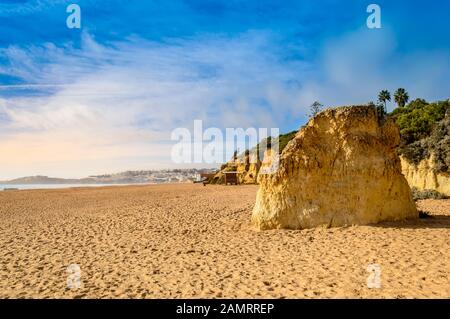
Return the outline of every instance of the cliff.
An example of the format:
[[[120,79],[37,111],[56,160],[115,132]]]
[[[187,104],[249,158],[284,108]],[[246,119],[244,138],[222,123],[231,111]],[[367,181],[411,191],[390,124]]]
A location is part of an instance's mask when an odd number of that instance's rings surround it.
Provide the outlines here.
[[[218,173],[212,178],[211,183],[214,184],[225,184],[225,172],[238,172],[238,180],[240,184],[255,184],[257,181],[257,177],[261,166],[261,162],[255,155],[251,155],[246,153],[243,158],[236,157],[231,160],[227,163],[223,165]]]
[[[258,175],[262,166],[267,159],[268,153],[272,153],[267,150],[267,145],[271,145],[272,139],[268,142],[265,138],[257,145],[250,150],[245,151],[243,154],[237,155],[228,162],[223,164],[219,172],[212,178],[211,183],[214,184],[224,184],[224,173],[227,172],[234,171],[238,172],[238,179],[240,184],[256,184]],[[295,135],[296,131],[285,134],[281,134],[273,140],[278,144],[278,148],[281,153],[288,143]]]
[[[411,187],[415,187],[420,190],[434,190],[445,195],[450,196],[450,173],[446,172],[441,172],[437,170],[435,156],[431,156],[428,158],[424,159],[417,164],[408,161],[405,157],[401,157],[401,162],[402,172]]]
[[[420,190],[433,190],[448,196],[450,195],[450,103],[447,101],[428,104],[428,103],[422,100],[416,100],[406,107],[394,113],[394,117],[399,125],[403,133],[399,152],[401,156],[402,171],[411,187],[415,187]]]
[[[397,220],[417,217],[418,214],[407,181],[401,172],[400,161],[395,148],[400,144],[399,130],[392,120],[380,120],[375,107],[367,106],[354,106],[329,109],[320,113],[310,120],[306,127],[302,128],[288,144],[281,154],[279,168],[274,174],[260,174],[258,178],[260,185],[252,217],[253,224],[260,229],[273,229],[277,228],[300,229],[321,226],[338,226],[375,223],[385,220]]]

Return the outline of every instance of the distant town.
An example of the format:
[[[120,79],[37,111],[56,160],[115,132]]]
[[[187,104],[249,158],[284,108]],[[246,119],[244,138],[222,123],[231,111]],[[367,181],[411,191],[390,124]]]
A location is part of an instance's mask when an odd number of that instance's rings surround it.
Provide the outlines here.
[[[112,174],[97,175],[79,179],[68,179],[43,176],[36,176],[24,177],[6,181],[0,181],[0,184],[9,185],[58,184],[150,184],[173,183],[185,183],[200,180],[200,173],[212,173],[217,171],[217,169],[165,169],[163,170],[152,170],[128,171]]]

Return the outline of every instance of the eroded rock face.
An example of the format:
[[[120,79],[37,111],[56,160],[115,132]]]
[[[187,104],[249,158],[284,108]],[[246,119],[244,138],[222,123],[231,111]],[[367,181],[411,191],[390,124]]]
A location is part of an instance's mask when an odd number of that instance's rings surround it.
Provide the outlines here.
[[[436,168],[436,164],[432,155],[431,157],[424,159],[417,165],[408,161],[405,157],[401,157],[401,163],[402,171],[408,182],[411,187],[415,187],[421,190],[434,190],[440,193],[445,195],[450,196],[450,172],[438,172]]]
[[[408,218],[415,218],[418,214],[408,184],[401,172],[400,161],[395,149],[401,139],[397,126],[391,121],[382,122],[378,118],[375,108],[370,106],[353,106],[331,109],[321,112],[299,131],[294,139],[290,141],[281,155],[279,169],[273,174],[259,174],[258,178],[260,185],[252,217],[253,224],[260,229],[274,229],[278,228],[299,229],[321,226],[339,226],[374,223],[385,220],[398,220]]]
[[[240,159],[239,158],[233,159],[228,162],[222,166],[220,171],[213,178],[214,184],[225,184],[225,172],[234,171],[238,173],[238,178],[239,184],[256,184],[259,171],[261,166],[261,162],[256,158],[256,155],[246,155]]]

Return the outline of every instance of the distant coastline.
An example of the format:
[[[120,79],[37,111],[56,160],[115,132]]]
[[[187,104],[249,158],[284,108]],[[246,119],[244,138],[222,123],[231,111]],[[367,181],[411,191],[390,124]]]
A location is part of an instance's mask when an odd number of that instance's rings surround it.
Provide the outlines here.
[[[72,179],[58,178],[38,175],[34,176],[23,177],[6,181],[0,181],[0,189],[11,188],[27,189],[58,188],[83,187],[86,186],[109,186],[120,185],[151,184],[182,183],[191,182],[198,179],[200,173],[206,173],[216,171],[215,169],[170,169],[165,170],[130,171],[113,174],[107,174],[77,179]]]
[[[118,186],[141,185],[151,185],[157,183],[147,183],[145,184],[0,184],[0,191],[28,190],[33,190],[56,189],[65,189],[74,188],[93,187],[91,188],[98,187]]]

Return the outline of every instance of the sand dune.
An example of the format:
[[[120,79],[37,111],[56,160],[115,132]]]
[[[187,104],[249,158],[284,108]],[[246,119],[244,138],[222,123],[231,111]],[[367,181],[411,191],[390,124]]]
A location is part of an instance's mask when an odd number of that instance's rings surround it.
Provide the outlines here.
[[[137,186],[90,189],[49,190],[0,192],[0,297],[51,298],[173,298],[216,297],[220,298],[249,297],[328,298],[351,297],[374,298],[450,298],[450,201],[422,201],[418,208],[431,212],[435,218],[368,226],[294,231],[278,230],[259,232],[251,228],[250,217],[256,194],[257,186],[207,186],[186,184],[182,185]],[[71,264],[79,264],[81,271],[81,289],[67,288],[67,267]],[[367,288],[368,269],[369,264],[379,264],[381,268],[381,289]]]

